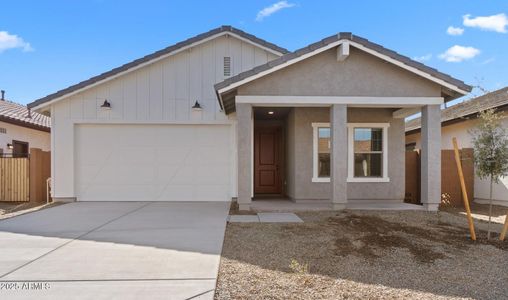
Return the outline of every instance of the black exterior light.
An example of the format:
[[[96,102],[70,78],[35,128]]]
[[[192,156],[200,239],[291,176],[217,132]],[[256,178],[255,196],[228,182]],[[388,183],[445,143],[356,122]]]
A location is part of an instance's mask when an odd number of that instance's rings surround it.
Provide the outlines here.
[[[13,149],[14,148],[13,145],[14,144],[8,143],[7,144],[7,148],[9,149]]]
[[[104,103],[100,106],[102,110],[103,109],[106,110],[110,110],[111,108],[111,103],[106,100],[104,100]]]
[[[201,111],[202,109],[202,108],[199,102],[196,100],[194,105],[192,107],[193,110],[196,111]]]

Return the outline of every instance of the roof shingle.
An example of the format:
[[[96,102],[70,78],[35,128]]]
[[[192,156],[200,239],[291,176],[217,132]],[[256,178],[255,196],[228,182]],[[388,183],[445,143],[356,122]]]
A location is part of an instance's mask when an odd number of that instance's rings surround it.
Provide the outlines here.
[[[17,124],[21,126],[26,125],[26,127],[42,129],[42,130],[49,131],[51,124],[51,119],[48,117],[39,113],[33,111],[29,112],[28,107],[17,103],[6,100],[0,100],[0,121],[11,122]]]
[[[508,107],[508,87],[503,88],[475,98],[470,99],[447,108],[441,111],[441,122],[444,123],[451,122],[455,120],[463,119],[465,120],[471,117],[476,117],[477,112],[484,110],[494,108]],[[406,133],[419,130],[421,127],[421,118],[416,118],[406,122]]]
[[[296,58],[316,50],[343,39],[353,41],[365,47],[373,50],[421,71],[455,86],[464,91],[471,91],[472,87],[459,80],[452,77],[435,69],[413,60],[394,51],[388,49],[378,44],[373,43],[366,39],[355,35],[349,32],[343,32],[328,37],[290,53],[288,53],[272,61],[229,78],[215,85],[216,92],[220,90],[245,79],[278,66]]]

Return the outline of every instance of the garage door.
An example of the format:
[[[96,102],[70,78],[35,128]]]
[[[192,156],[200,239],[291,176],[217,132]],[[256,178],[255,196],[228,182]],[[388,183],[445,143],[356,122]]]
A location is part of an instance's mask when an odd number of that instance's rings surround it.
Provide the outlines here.
[[[75,131],[75,184],[78,201],[228,201],[231,197],[231,170],[232,166],[231,143],[231,127],[226,125],[77,125]]]

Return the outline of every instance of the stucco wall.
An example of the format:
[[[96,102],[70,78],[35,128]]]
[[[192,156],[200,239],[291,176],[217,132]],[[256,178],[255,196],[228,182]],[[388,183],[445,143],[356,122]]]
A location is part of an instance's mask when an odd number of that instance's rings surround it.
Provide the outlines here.
[[[231,36],[221,36],[166,58],[62,100],[51,106],[53,132],[53,155],[52,160],[53,196],[62,198],[75,197],[74,184],[74,124],[102,124],[107,123],[130,124],[232,124],[232,130],[236,130],[234,115],[226,116],[220,109],[213,85],[225,79],[223,71],[223,61],[225,56],[231,57],[231,74],[235,75],[241,72],[274,59],[275,55],[266,51],[261,48]],[[111,104],[111,110],[101,110],[100,106],[106,98]],[[197,99],[204,110],[197,112],[190,109]],[[233,184],[236,188],[236,175]]]
[[[351,48],[351,54],[344,62],[338,62],[336,58],[336,49],[331,49],[268,75],[239,87],[238,95],[272,95],[327,96],[410,96],[414,97],[421,96],[441,96],[441,88],[437,84],[416,75],[355,48]]]
[[[441,131],[442,137],[441,144],[442,142],[442,149],[453,149],[452,138],[456,137],[460,148],[473,148],[471,135],[469,132],[475,128],[478,123],[478,119],[473,119],[442,127]],[[493,189],[493,196],[496,204],[501,205],[508,206],[508,177],[503,177],[499,184],[494,184]],[[474,198],[480,202],[485,202],[484,200],[489,198],[490,188],[490,182],[487,180],[482,180],[475,175],[474,184]],[[416,142],[416,148],[421,149],[421,136],[419,132],[406,136],[406,143]],[[508,118],[505,118],[501,121],[505,128],[508,128]],[[508,117],[508,113],[503,114]]]
[[[286,162],[285,191],[287,196],[291,198],[295,198],[295,153],[296,149],[295,138],[296,134],[295,121],[295,110],[292,108],[287,117],[285,129],[286,129]]]
[[[405,176],[404,133],[404,119],[392,119],[392,109],[374,108],[348,108],[348,123],[391,123],[388,132],[388,175],[391,181],[387,183],[347,183],[348,200],[369,200],[373,199],[392,200],[403,200],[404,196]],[[290,143],[292,139],[288,138],[288,153],[294,152],[294,157],[288,160],[288,164],[294,166],[288,167],[290,187],[288,195],[295,200],[330,199],[330,183],[320,183],[312,182],[313,162],[313,135],[312,122],[329,122],[330,118],[329,108],[301,108],[294,108],[294,122],[288,122],[287,126],[295,129],[288,129],[288,133],[294,132],[294,142]],[[288,121],[292,118],[290,114]]]
[[[0,122],[0,128],[6,128],[6,133],[0,132],[0,149],[2,149],[4,153],[10,153],[13,151],[7,148],[7,143],[12,143],[12,140],[16,140],[30,143],[29,144],[29,148],[38,148],[44,151],[50,151],[50,133],[42,131],[19,126],[4,122]]]

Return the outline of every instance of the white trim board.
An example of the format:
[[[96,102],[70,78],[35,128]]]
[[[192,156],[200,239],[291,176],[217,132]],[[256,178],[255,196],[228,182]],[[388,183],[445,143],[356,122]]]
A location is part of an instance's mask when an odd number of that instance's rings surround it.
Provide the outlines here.
[[[347,96],[263,96],[253,95],[251,96],[236,96],[235,99],[236,103],[248,103],[254,106],[296,106],[300,105],[309,106],[329,106],[335,104],[346,104],[351,107],[358,106],[367,106],[365,105],[383,107],[410,107],[428,105],[440,105],[444,103],[444,97],[369,97]]]
[[[216,91],[220,94],[235,88],[249,82],[281,69],[303,60],[307,58],[320,53],[337,46],[343,42],[340,39],[339,41],[332,43],[308,53],[300,56],[276,66],[239,81],[225,87]]]
[[[75,120],[71,123],[76,124],[98,124],[102,125],[104,124],[108,124],[139,125],[227,125],[236,124],[237,121],[235,119],[223,120],[212,120],[208,121],[204,120],[145,120],[126,120],[96,119],[89,119],[91,120],[84,119],[79,120]]]
[[[391,125],[388,123],[347,123],[348,131],[348,182],[389,182],[390,180],[388,176],[388,129]],[[382,143],[382,177],[354,177],[354,128],[382,128],[382,134],[383,138]]]
[[[258,73],[218,90],[218,93],[221,94],[249,82],[291,65],[307,58],[313,56],[340,45],[346,43],[356,48],[393,64],[406,70],[416,74],[424,78],[439,84],[463,95],[468,94],[468,91],[463,90],[456,86],[441,79],[431,75],[414,67],[405,64],[397,60],[348,39],[342,39],[300,56],[264,71]]]
[[[198,41],[194,43],[165,54],[148,61],[142,63],[138,65],[91,84],[53,99],[47,102],[42,103],[36,106],[32,107],[32,110],[37,110],[41,108],[52,104],[65,98],[67,98],[102,84],[139,69],[157,62],[166,58],[187,50],[209,41],[217,38],[223,36],[232,36],[240,40],[251,44],[259,47],[264,50],[272,53],[278,56],[280,56],[284,54],[274,50],[262,45],[249,40],[229,31],[224,31]]]
[[[312,182],[330,182],[330,178],[328,177],[318,177],[318,129],[321,128],[330,128],[330,123],[320,123],[316,122],[311,124],[313,128],[313,150],[312,154],[313,158],[313,171]]]

